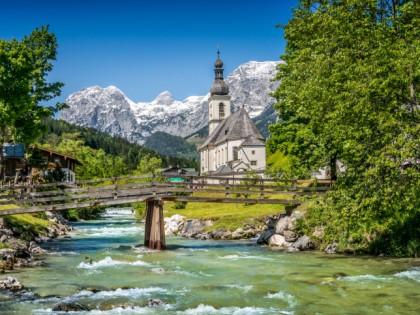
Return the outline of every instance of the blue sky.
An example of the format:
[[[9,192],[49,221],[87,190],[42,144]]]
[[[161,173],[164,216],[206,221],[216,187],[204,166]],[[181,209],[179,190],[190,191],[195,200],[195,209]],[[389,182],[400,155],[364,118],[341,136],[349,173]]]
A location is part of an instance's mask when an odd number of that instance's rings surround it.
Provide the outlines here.
[[[225,76],[242,63],[252,60],[258,61],[277,60],[284,51],[285,43],[282,30],[274,26],[278,24],[286,24],[291,17],[291,8],[297,5],[297,0],[243,0],[239,1],[163,0],[144,1],[124,0],[115,1],[77,0],[2,0],[0,11],[0,38],[5,39],[15,38],[20,39],[38,26],[49,24],[50,30],[56,34],[59,46],[58,57],[49,80],[65,82],[61,97],[54,101],[64,101],[69,94],[89,86],[98,85],[105,87],[111,85],[117,86],[133,101],[151,101],[162,91],[169,90],[179,101],[191,95],[203,95],[207,93],[213,81],[213,64],[216,58],[217,45],[221,46],[221,57],[225,65]]]

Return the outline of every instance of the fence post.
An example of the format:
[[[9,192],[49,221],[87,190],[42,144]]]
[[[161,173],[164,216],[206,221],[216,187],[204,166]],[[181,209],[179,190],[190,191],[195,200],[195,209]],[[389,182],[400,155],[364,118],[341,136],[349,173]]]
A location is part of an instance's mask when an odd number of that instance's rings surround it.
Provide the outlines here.
[[[225,194],[225,198],[230,198],[230,189],[229,184],[229,180],[227,177],[226,182],[225,189],[226,193]]]

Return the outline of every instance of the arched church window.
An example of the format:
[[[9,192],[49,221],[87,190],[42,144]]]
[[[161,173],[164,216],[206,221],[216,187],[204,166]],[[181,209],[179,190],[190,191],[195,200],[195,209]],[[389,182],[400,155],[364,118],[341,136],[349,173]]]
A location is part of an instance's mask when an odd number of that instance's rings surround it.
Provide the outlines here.
[[[238,147],[234,146],[236,147],[233,147],[233,160],[238,160]]]
[[[225,105],[223,103],[219,103],[219,117],[224,117],[225,115]]]

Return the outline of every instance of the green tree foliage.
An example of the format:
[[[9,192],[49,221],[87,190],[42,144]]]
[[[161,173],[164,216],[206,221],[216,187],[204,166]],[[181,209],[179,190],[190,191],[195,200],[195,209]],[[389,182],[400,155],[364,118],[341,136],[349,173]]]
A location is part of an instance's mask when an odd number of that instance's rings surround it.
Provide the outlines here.
[[[126,166],[122,158],[107,154],[101,149],[96,150],[89,147],[84,144],[84,140],[79,133],[71,133],[67,134],[62,134],[60,142],[53,147],[47,143],[42,146],[52,149],[63,154],[66,154],[74,157],[82,164],[77,166],[77,175],[78,179],[85,179],[104,178],[117,177],[126,174],[127,172]]]
[[[92,128],[83,127],[68,123],[64,121],[48,118],[43,120],[47,128],[47,131],[41,140],[41,144],[46,143],[55,146],[61,141],[63,134],[70,134],[78,133],[80,136],[80,145],[84,145],[96,150],[102,149],[105,153],[113,156],[122,158],[124,163],[126,172],[130,173],[134,172],[142,159],[146,156],[156,157],[162,159],[164,166],[175,165],[184,165],[187,167],[193,167],[197,162],[183,158],[166,156],[136,143],[132,143],[123,138],[109,135]]]
[[[137,173],[140,174],[156,174],[158,169],[162,167],[163,163],[162,159],[155,157],[145,156],[140,162],[137,168]]]
[[[308,231],[322,224],[325,228],[324,244],[339,240],[342,249],[350,248],[396,255],[406,255],[420,250],[420,245],[412,241],[420,238],[419,218],[420,174],[419,112],[420,68],[420,5],[418,1],[398,0],[325,0],[321,1],[301,0],[288,25],[284,27],[287,43],[286,52],[282,57],[285,63],[280,65],[277,78],[283,82],[274,94],[278,101],[276,108],[282,121],[270,127],[272,137],[268,142],[268,150],[273,153],[279,150],[289,157],[295,176],[309,176],[309,171],[327,165],[333,166],[338,159],[346,165],[346,172],[340,176],[333,192],[317,207],[308,213]]]
[[[10,40],[0,39],[0,148],[6,142],[11,140],[28,145],[42,134],[44,127],[42,123],[42,118],[52,116],[58,109],[63,108],[64,104],[58,104],[54,107],[40,106],[41,102],[48,101],[60,95],[63,83],[57,82],[48,82],[47,77],[53,68],[52,61],[56,60],[57,50],[58,45],[55,35],[49,31],[48,26],[34,30],[29,36],[25,36],[21,41],[14,39]],[[0,161],[3,154],[0,150]]]

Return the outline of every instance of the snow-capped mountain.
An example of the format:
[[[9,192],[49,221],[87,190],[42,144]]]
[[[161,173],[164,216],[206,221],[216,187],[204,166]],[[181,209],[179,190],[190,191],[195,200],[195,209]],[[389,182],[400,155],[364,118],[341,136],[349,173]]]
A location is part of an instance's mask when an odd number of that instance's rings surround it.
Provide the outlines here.
[[[169,92],[162,92],[157,98],[150,102],[142,102],[136,103],[131,100],[120,90],[113,86],[103,88],[95,85],[72,94],[65,100],[69,107],[61,112],[59,118],[68,122],[87,127],[92,127],[110,134],[122,136],[133,142],[143,143],[146,138],[157,131],[162,131],[170,134],[184,137],[192,134],[208,124],[208,102],[209,94],[202,96],[191,96],[182,101],[175,100]],[[224,79],[229,87],[232,100],[233,112],[244,105],[251,117],[256,117],[275,102],[268,94],[276,89],[278,82],[271,82],[275,75],[278,62],[257,62],[251,61],[240,66]],[[213,83],[209,81],[209,88]]]

